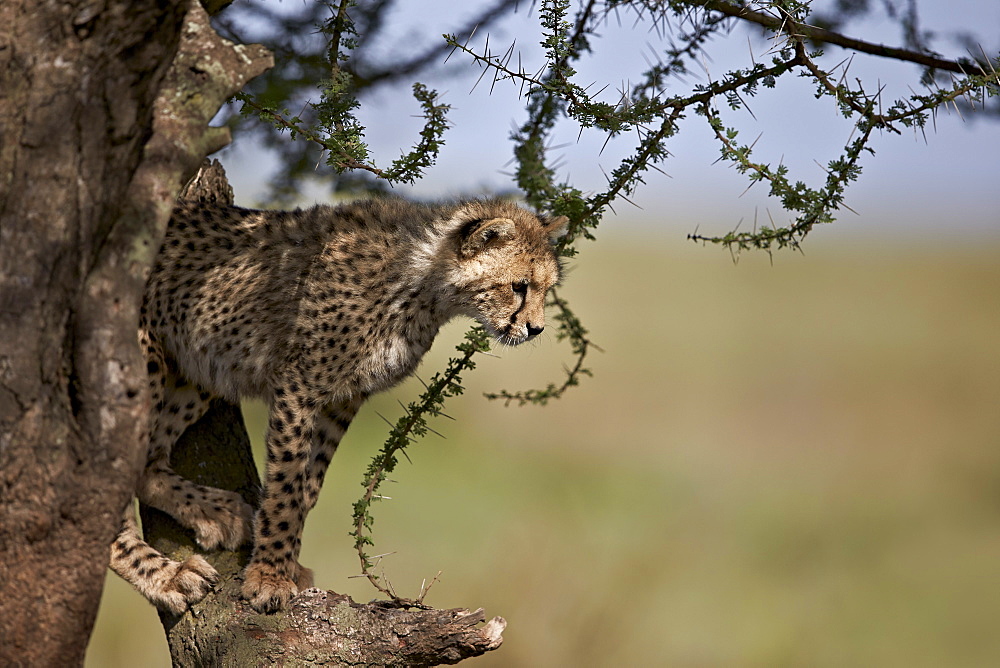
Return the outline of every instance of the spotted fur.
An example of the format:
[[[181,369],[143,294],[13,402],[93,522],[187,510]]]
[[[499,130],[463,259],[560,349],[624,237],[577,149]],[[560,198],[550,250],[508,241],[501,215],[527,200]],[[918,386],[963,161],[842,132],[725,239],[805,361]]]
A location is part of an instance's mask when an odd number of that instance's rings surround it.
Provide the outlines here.
[[[191,530],[204,549],[233,548],[253,539],[252,559],[244,572],[242,593],[258,611],[270,612],[282,608],[301,588],[311,586],[311,573],[297,562],[304,518],[315,503],[330,460],[355,414],[369,395],[387,389],[411,374],[443,324],[459,314],[477,319],[501,344],[518,345],[542,333],[544,296],[560,277],[552,241],[564,231],[566,218],[548,219],[500,199],[431,206],[378,198],[340,206],[291,211],[263,211],[185,203],[176,208],[145,292],[139,338],[146,355],[155,410],[147,463],[136,493],[142,502],[165,511]],[[266,473],[261,507],[254,512],[237,494],[197,485],[173,473],[168,463],[171,446],[186,427],[200,419],[215,395],[234,401],[246,397],[261,397],[269,406]],[[170,561],[141,541],[131,508],[111,549],[111,566],[157,605],[177,614],[205,595],[218,575],[200,556],[181,563]]]

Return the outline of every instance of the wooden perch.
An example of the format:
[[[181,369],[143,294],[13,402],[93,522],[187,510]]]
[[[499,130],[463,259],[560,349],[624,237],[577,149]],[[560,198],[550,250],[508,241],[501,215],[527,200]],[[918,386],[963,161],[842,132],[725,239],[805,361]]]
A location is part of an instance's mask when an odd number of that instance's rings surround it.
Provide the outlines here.
[[[176,666],[334,665],[428,666],[457,663],[464,659],[499,647],[505,621],[496,617],[485,625],[483,610],[403,610],[378,603],[358,604],[346,596],[313,588],[299,594],[286,612],[271,616],[259,614],[243,602],[238,602],[239,582],[228,576],[208,603],[196,606],[197,614],[187,614],[169,630],[171,651]]]
[[[349,665],[428,666],[455,663],[500,647],[506,622],[498,616],[485,623],[483,610],[402,609],[386,602],[356,603],[348,596],[310,588],[294,598],[288,610],[270,616],[257,613],[239,597],[239,575],[249,558],[249,546],[238,552],[221,551],[203,554],[220,573],[220,582],[206,598],[180,617],[160,612],[174,666]],[[172,451],[171,463],[175,471],[197,483],[239,492],[253,506],[259,502],[260,484],[240,409],[217,399],[204,417],[185,432]],[[197,550],[191,537],[167,515],[143,506],[140,511],[147,542],[174,559],[183,559]],[[181,197],[225,204],[232,203],[232,192],[219,162],[206,163],[185,189]]]

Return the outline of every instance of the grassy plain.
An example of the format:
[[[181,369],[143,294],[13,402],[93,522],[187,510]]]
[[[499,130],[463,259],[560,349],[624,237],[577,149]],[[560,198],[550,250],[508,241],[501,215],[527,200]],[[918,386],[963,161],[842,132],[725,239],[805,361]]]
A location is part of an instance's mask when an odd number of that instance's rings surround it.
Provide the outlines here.
[[[481,399],[482,391],[541,385],[557,375],[568,354],[549,337],[524,349],[499,351],[467,379],[468,393],[447,409],[457,420],[434,424],[444,435],[415,445],[376,513],[376,551],[397,552],[383,561],[385,572],[401,595],[415,595],[423,578],[444,571],[427,600],[437,607],[482,607],[509,620],[503,647],[474,666],[1000,666],[1000,245],[950,249],[836,246],[816,240],[805,255],[746,257],[735,267],[720,250],[613,241],[588,248],[563,288],[605,352],[593,358],[594,377],[550,407],[507,408]],[[360,580],[348,533],[351,503],[359,496],[362,470],[386,431],[377,412],[394,419],[419,386],[410,383],[367,407],[343,444],[306,531],[302,561],[316,570],[317,584],[367,600],[374,592]],[[155,612],[112,575],[86,665],[92,668],[170,665]],[[453,326],[438,343],[422,373],[428,376],[464,330]],[[263,417],[253,409],[247,418],[254,438],[263,432]]]

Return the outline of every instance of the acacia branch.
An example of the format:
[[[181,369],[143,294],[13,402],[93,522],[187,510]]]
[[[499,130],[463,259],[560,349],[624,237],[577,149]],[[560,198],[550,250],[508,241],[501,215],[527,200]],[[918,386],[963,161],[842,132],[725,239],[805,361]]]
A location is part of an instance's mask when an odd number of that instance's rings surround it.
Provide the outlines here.
[[[347,12],[349,2],[344,0],[338,5],[336,14],[330,22],[332,26],[330,42],[327,49],[327,56],[331,70],[331,74],[335,76],[340,70],[340,48],[343,35],[346,29],[350,29],[351,25]]]
[[[337,144],[326,140],[310,130],[309,128],[286,118],[281,114],[257,102],[255,98],[245,93],[240,93],[234,97],[247,106],[255,110],[261,117],[265,116],[271,120],[273,124],[303,137],[324,149],[342,157],[338,161],[338,168],[345,170],[358,170],[367,171],[381,178],[385,178],[385,172],[373,165],[360,162],[341,149]]]
[[[980,71],[984,73],[986,64],[974,60],[964,59],[953,61],[940,58],[933,55],[861,40],[819,27],[798,23],[794,23],[796,35],[818,42],[827,43],[868,54],[922,65],[929,68],[942,70],[965,75]],[[785,32],[789,22],[785,17],[778,17],[754,10],[744,5],[737,5],[725,0],[707,0],[703,3],[705,8],[728,16],[760,25],[776,32]]]
[[[353,523],[354,529],[350,532],[355,539],[355,548],[358,554],[363,575],[381,593],[391,598],[394,604],[409,607],[425,607],[422,600],[427,591],[423,587],[420,595],[415,601],[397,596],[388,583],[385,587],[379,583],[379,577],[372,572],[375,565],[365,551],[365,547],[374,544],[370,535],[374,519],[369,512],[370,505],[379,497],[376,493],[380,485],[397,464],[396,453],[405,452],[405,448],[418,437],[432,430],[428,427],[426,416],[442,415],[441,409],[446,399],[462,392],[460,373],[475,368],[474,354],[488,350],[486,335],[480,328],[474,328],[466,334],[466,342],[459,345],[458,349],[464,355],[450,360],[445,371],[434,376],[419,400],[405,407],[405,411],[393,427],[387,440],[366,471],[364,483],[365,493],[354,505]]]

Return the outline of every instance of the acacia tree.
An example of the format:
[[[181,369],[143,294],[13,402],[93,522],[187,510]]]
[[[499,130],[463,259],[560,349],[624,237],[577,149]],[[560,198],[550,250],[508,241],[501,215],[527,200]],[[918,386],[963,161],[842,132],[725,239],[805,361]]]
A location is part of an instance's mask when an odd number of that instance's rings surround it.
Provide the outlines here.
[[[529,67],[513,47],[490,45],[487,27],[518,6],[513,0],[495,0],[466,25],[404,62],[379,63],[368,48],[394,3],[390,0],[320,1],[280,13],[263,4],[238,5],[220,15],[215,25],[234,42],[247,30],[241,11],[271,27],[266,39],[278,58],[273,72],[242,87],[271,63],[264,50],[220,40],[197,2],[34,2],[7,0],[0,10],[0,213],[0,663],[42,665],[80,662],[96,613],[109,545],[141,468],[149,398],[134,333],[142,287],[173,202],[202,159],[228,141],[226,131],[207,127],[220,104],[234,93],[246,116],[233,126],[268,138],[287,164],[276,195],[293,191],[322,155],[322,172],[341,189],[414,181],[434,162],[447,135],[447,108],[429,87],[412,81],[447,57],[478,65],[499,94],[521,95],[526,117],[512,136],[516,183],[527,203],[572,221],[559,250],[570,256],[617,200],[628,200],[667,158],[681,118],[702,117],[717,140],[721,157],[777,198],[789,214],[789,223],[694,239],[741,249],[797,248],[817,224],[833,221],[869,152],[872,134],[922,126],[948,102],[979,110],[998,90],[997,59],[981,49],[946,58],[931,51],[911,2],[882,1],[903,28],[900,47],[886,47],[840,33],[850,12],[873,10],[866,2],[838,2],[833,13],[815,14],[810,2],[779,0],[746,4],[721,0],[544,1],[535,7],[543,33],[544,61]],[[725,116],[755,94],[799,75],[810,79],[817,93],[857,126],[854,135],[817,186],[790,174],[787,167],[760,162]],[[334,645],[339,610],[359,611],[350,602],[319,594],[299,598],[288,614],[267,622],[276,645],[236,648],[262,626],[224,586],[198,608],[202,615],[165,620],[177,663],[233,659],[259,664],[270,650],[289,657],[288,638]],[[476,629],[481,614],[451,613],[443,618],[396,610],[387,617],[370,608],[364,641],[381,663],[447,663],[498,645],[502,619]],[[370,557],[372,505],[400,450],[424,433],[485,347],[483,333],[473,329],[457,355],[401,417],[366,474],[365,494],[354,507],[354,537],[363,571],[388,599],[408,605],[374,574]],[[599,26],[622,13],[667,35],[658,59],[637,70],[627,91],[578,80],[577,63],[600,50]],[[406,82],[426,122],[412,149],[387,167],[372,159],[355,113],[367,90]],[[568,123],[613,142],[633,142],[602,188],[588,193],[558,173],[547,150],[555,127]],[[771,36],[768,56],[677,93],[676,77],[690,71],[702,53],[738,23],[753,24]],[[592,343],[565,298],[551,296],[559,333],[574,355],[566,376],[543,389],[497,393],[505,403],[546,403],[580,381]],[[838,49],[914,64],[923,90],[901,100],[884,99],[876,85],[847,78],[844,58],[821,53]],[[208,474],[253,495],[252,466],[223,460],[221,442],[234,418],[223,405],[202,425],[209,435],[176,453],[209,462]],[[426,623],[428,638],[457,620],[467,634],[456,643],[400,657],[391,655],[392,643]],[[146,514],[160,548],[183,551],[185,540]],[[240,554],[212,556],[224,575],[238,572]],[[226,197],[218,181],[193,196]],[[220,628],[256,631],[214,638]],[[201,3],[215,16],[228,2]],[[326,628],[303,626],[319,618]],[[226,476],[236,468],[250,477]]]

